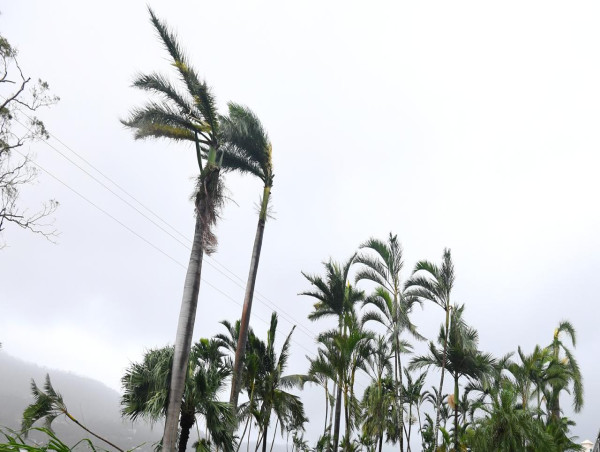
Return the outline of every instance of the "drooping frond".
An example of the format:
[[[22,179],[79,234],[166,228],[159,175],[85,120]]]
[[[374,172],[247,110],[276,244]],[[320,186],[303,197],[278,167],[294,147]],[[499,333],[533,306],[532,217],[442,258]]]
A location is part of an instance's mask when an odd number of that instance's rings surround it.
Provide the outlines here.
[[[151,102],[144,107],[132,110],[128,119],[121,120],[122,124],[135,130],[134,139],[142,139],[150,137],[155,138],[167,138],[177,140],[195,141],[195,133],[200,132],[201,127],[185,119],[175,111],[168,104]]]
[[[165,76],[157,73],[153,73],[149,74],[138,74],[134,80],[133,85],[134,87],[157,94],[162,95],[165,101],[169,101],[178,106],[180,110],[180,114],[198,117],[197,113],[194,110],[194,105],[189,102],[171,83]]]
[[[225,153],[224,166],[231,163],[237,163],[240,171],[249,172],[262,179],[265,185],[271,186],[273,181],[272,147],[267,134],[258,117],[247,107],[233,103],[229,103],[229,115],[220,117],[221,128],[220,129],[222,146]],[[245,167],[241,165],[245,162]]]

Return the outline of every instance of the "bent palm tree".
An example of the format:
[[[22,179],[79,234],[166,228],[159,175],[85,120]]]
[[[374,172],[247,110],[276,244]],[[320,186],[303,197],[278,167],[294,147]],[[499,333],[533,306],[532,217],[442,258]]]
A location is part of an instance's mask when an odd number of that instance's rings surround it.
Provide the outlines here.
[[[549,387],[546,393],[546,402],[548,410],[548,422],[560,423],[561,417],[560,398],[561,392],[565,391],[573,395],[573,408],[576,413],[580,411],[583,405],[583,380],[579,366],[572,352],[561,339],[561,333],[566,334],[570,339],[573,346],[576,346],[576,332],[572,324],[567,321],[561,321],[554,332],[552,343],[546,349],[550,355],[550,361],[546,371],[550,377],[549,380]],[[568,387],[572,385],[572,392]]]
[[[132,111],[130,117],[121,123],[135,130],[135,139],[141,139],[150,137],[172,139],[178,141],[190,141],[194,143],[200,172],[198,179],[195,201],[196,222],[192,247],[184,287],[176,337],[168,407],[163,438],[163,447],[170,452],[174,450],[177,437],[178,418],[181,407],[199,292],[203,254],[212,252],[216,245],[216,238],[212,231],[223,201],[220,173],[221,163],[219,157],[218,122],[215,101],[207,84],[199,79],[198,75],[189,65],[172,32],[149,10],[152,22],[162,42],[169,54],[186,90],[185,95],[169,82],[168,78],[156,73],[138,76],[133,85],[138,88],[160,96],[161,101],[152,101],[143,107]]]
[[[34,398],[34,402],[25,408],[23,415],[22,424],[22,431],[26,434],[36,421],[44,419],[45,424],[45,428],[52,438],[51,423],[58,417],[63,415],[83,429],[95,437],[108,444],[120,452],[125,452],[125,451],[106,439],[93,432],[89,428],[84,425],[69,412],[61,394],[53,388],[49,375],[47,373],[43,389],[40,389],[32,378],[31,385],[31,390]],[[16,447],[18,448],[7,450],[25,450],[24,448]]]
[[[260,121],[252,111],[240,105],[229,103],[229,116],[221,118],[221,132],[224,155],[224,166],[252,174],[261,179],[264,184],[263,193],[261,198],[258,224],[253,248],[240,325],[239,337],[236,347],[231,389],[230,402],[236,410],[241,386],[240,382],[242,370],[242,366],[248,335],[248,330],[254,292],[270,198],[273,182],[272,147],[268,137]]]

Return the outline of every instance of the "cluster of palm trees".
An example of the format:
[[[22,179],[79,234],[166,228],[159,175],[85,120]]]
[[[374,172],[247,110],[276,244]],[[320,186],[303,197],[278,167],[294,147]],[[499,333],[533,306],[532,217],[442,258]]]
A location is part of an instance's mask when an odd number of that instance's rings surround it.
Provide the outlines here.
[[[255,450],[272,448],[278,429],[299,450],[330,451],[381,450],[386,443],[405,451],[417,450],[428,451],[556,451],[579,450],[568,434],[573,423],[562,414],[561,404],[566,394],[572,397],[575,411],[579,411],[583,403],[582,377],[576,360],[565,339],[576,340],[575,330],[569,322],[560,322],[547,346],[537,346],[529,356],[518,347],[517,353],[497,358],[479,349],[478,332],[465,321],[465,306],[452,303],[451,298],[455,275],[450,250],[445,250],[440,264],[420,260],[406,281],[401,281],[402,249],[396,236],[390,234],[386,241],[371,238],[345,263],[325,262],[323,275],[304,275],[312,288],[300,294],[315,300],[309,320],[334,319],[334,326],[317,334],[318,353],[309,358],[306,375],[283,375],[290,356],[290,341],[293,330],[287,336],[279,353],[274,350],[278,316],[274,313],[264,342],[250,329],[244,349],[240,386],[246,401],[234,410],[233,405],[218,401],[218,394],[233,371],[233,358],[238,348],[241,322],[222,322],[226,332],[209,340],[203,339],[192,348],[180,416],[179,451],[185,450],[191,427],[200,415],[207,428],[196,449],[239,450],[245,440],[247,451],[254,428]],[[173,348],[148,351],[142,364],[133,364],[124,377],[123,414],[133,419],[141,415],[154,420],[166,415]],[[307,420],[301,398],[288,390],[302,387],[307,383],[321,386],[324,397],[323,432],[314,445],[309,445],[303,434]],[[424,341],[411,319],[413,307],[435,305],[443,308],[438,336],[427,344],[426,353],[417,356],[412,353],[414,341]],[[439,383],[427,389],[435,370],[439,375]],[[371,295],[357,286],[370,280]],[[363,381],[366,375],[370,379],[365,389],[357,385],[357,378]]]
[[[178,451],[186,451],[191,429],[196,423],[198,417],[202,418],[205,429],[195,446],[196,450],[222,450],[226,452],[238,450],[245,438],[250,441],[252,427],[256,426],[258,430],[255,450],[261,448],[265,452],[269,444],[269,429],[271,418],[275,417],[275,425],[270,443],[272,447],[278,427],[283,431],[300,431],[307,420],[301,399],[287,390],[303,385],[302,375],[283,375],[289,358],[292,329],[286,338],[278,354],[275,345],[278,320],[277,315],[273,313],[265,342],[257,337],[251,328],[245,345],[244,364],[240,379],[241,386],[248,395],[248,401],[240,405],[237,413],[229,402],[220,401],[219,397],[233,371],[233,363],[228,353],[235,354],[241,326],[239,321],[234,325],[226,321],[221,322],[227,332],[210,339],[202,339],[193,346],[188,366],[179,418],[180,433],[178,443]],[[151,350],[146,353],[141,363],[133,363],[122,378],[124,393],[122,397],[122,414],[132,420],[140,417],[153,421],[164,418],[167,412],[172,368],[173,348],[168,346],[161,349]],[[234,439],[234,432],[239,427],[241,433]]]
[[[148,351],[141,362],[130,365],[123,378],[122,414],[128,418],[166,419],[161,447],[168,452],[187,449],[191,429],[200,422],[205,428],[195,446],[196,450],[237,451],[254,436],[255,451],[272,449],[278,429],[297,451],[381,450],[386,443],[405,451],[555,451],[578,450],[568,433],[573,422],[562,415],[561,402],[570,393],[575,411],[579,411],[583,403],[582,377],[577,362],[564,340],[565,336],[575,345],[575,329],[567,322],[561,322],[548,346],[537,346],[529,356],[521,350],[498,359],[480,350],[477,330],[465,322],[465,307],[451,300],[455,274],[450,250],[444,250],[441,262],[419,261],[406,281],[402,281],[403,251],[397,236],[392,234],[385,240],[370,238],[346,262],[327,261],[322,275],[303,274],[312,287],[300,294],[314,300],[310,321],[330,319],[329,326],[316,336],[317,353],[309,359],[306,375],[283,375],[290,356],[291,330],[278,354],[275,348],[278,315],[273,313],[265,341],[256,336],[249,324],[252,303],[273,180],[272,147],[267,134],[256,115],[249,108],[229,102],[227,115],[218,114],[212,91],[189,64],[173,33],[150,11],[151,21],[171,58],[182,88],[175,85],[164,75],[153,73],[138,76],[133,85],[157,97],[132,113],[122,124],[134,130],[136,138],[164,138],[192,143],[198,163],[197,189],[194,198],[196,223],[174,346]],[[236,323],[222,322],[227,332],[192,344],[203,257],[216,249],[217,241],[214,229],[223,200],[223,173],[230,170],[257,176],[264,186],[241,318]],[[324,396],[323,432],[312,447],[303,436],[307,420],[301,398],[290,390],[302,388],[307,382],[322,387]],[[33,385],[36,401],[25,412],[24,426],[30,427],[36,420],[69,413],[48,380],[44,391]],[[441,308],[440,330],[423,355],[413,357],[414,341],[426,341],[410,318],[416,306]],[[426,390],[431,371],[439,372],[439,382]],[[365,377],[371,379],[363,391],[356,383]],[[228,402],[219,396],[231,384]],[[243,403],[238,403],[240,393],[245,393]],[[450,381],[453,390],[445,392]]]
[[[582,377],[575,357],[564,341],[564,335],[575,345],[575,329],[566,320],[559,324],[549,345],[536,347],[531,355],[525,355],[519,347],[516,360],[509,354],[498,359],[480,350],[477,330],[467,323],[464,316],[465,306],[453,303],[451,298],[455,275],[450,250],[445,250],[440,265],[427,261],[418,262],[409,278],[401,284],[402,249],[395,235],[390,234],[386,242],[371,238],[343,265],[330,261],[325,263],[325,276],[304,275],[314,288],[302,294],[317,299],[309,319],[314,320],[329,316],[336,318],[338,327],[320,334],[317,339],[319,346],[317,357],[310,360],[309,376],[325,389],[326,411],[323,433],[315,449],[322,450],[352,450],[359,448],[381,451],[384,443],[396,444],[401,451],[421,450],[428,451],[496,450],[501,451],[551,451],[580,450],[568,435],[573,422],[563,416],[560,404],[566,393],[572,395],[575,413],[581,409],[583,402]],[[402,358],[412,353],[413,347],[409,339],[420,341],[424,339],[409,318],[415,304],[435,304],[443,309],[444,314],[437,339],[428,343],[427,353],[407,360]],[[354,387],[357,371],[369,374],[371,381],[359,401]],[[426,375],[431,369],[439,371],[439,384],[426,391]],[[364,279],[376,284],[372,294],[367,295],[355,285]],[[341,410],[346,431],[340,443]],[[368,323],[379,324],[378,333],[365,327]],[[448,378],[453,389],[449,395],[444,392]],[[350,275],[350,267],[358,267],[352,282]]]

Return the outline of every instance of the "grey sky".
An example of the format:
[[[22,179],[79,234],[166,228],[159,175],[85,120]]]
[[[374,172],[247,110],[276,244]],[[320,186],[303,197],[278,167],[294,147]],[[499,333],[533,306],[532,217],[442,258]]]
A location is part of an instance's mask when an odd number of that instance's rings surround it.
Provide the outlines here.
[[[497,355],[550,342],[554,328],[564,317],[574,323],[579,334],[576,352],[585,379],[586,403],[574,432],[583,439],[597,434],[600,412],[598,303],[600,262],[599,162],[600,84],[600,5],[595,2],[372,2],[213,2],[151,1],[156,13],[175,29],[193,64],[211,85],[222,108],[230,100],[249,105],[265,124],[274,146],[275,183],[273,198],[275,220],[268,222],[256,289],[281,310],[281,338],[291,327],[285,316],[303,326],[297,329],[290,372],[306,371],[305,355],[316,347],[303,328],[314,332],[326,327],[306,320],[312,301],[295,295],[309,286],[299,271],[321,272],[321,260],[347,258],[369,235],[383,238],[393,230],[405,247],[406,277],[417,259],[440,260],[444,246],[452,249],[457,275],[455,300],[466,304],[466,319],[479,330],[482,348]],[[182,268],[44,173],[38,184],[23,192],[23,204],[31,205],[53,196],[61,202],[56,223],[62,234],[57,247],[22,231],[7,229],[4,237],[10,246],[0,252],[0,338],[6,352],[24,359],[94,377],[117,389],[124,367],[147,349],[173,342],[184,275]],[[4,36],[20,50],[20,61],[27,74],[47,80],[62,102],[43,114],[49,131],[190,239],[193,231],[193,205],[189,202],[196,166],[191,148],[166,142],[136,142],[117,120],[147,97],[129,87],[136,71],[170,72],[169,62],[150,25],[144,1],[117,2],[23,1],[2,4],[0,22]],[[39,164],[185,266],[190,252],[42,143],[31,146]],[[245,281],[255,229],[259,182],[228,175],[227,181],[231,197],[217,230],[221,245],[214,259]],[[195,337],[222,332],[217,321],[239,317],[244,283],[235,284],[210,265],[205,265]],[[413,318],[426,336],[433,337],[442,319],[441,311],[429,306]],[[258,297],[251,326],[263,333],[272,308]],[[316,430],[321,429],[320,391],[306,393]],[[55,139],[49,142],[79,164],[94,172]]]

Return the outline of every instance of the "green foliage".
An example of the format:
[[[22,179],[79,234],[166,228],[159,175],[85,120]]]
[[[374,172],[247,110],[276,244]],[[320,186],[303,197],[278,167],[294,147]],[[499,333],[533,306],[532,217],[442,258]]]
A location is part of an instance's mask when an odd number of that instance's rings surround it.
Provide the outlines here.
[[[222,342],[216,339],[201,339],[191,350],[181,409],[181,421],[182,433],[180,439],[185,446],[190,428],[195,424],[197,415],[201,415],[205,421],[210,436],[203,444],[213,444],[225,451],[233,450],[233,440],[232,435],[234,420],[233,412],[229,404],[218,400],[220,392],[224,389],[226,381],[231,372],[229,361],[221,350]],[[141,416],[153,422],[166,416],[170,386],[173,355],[173,346],[147,351],[141,363],[132,363],[121,379],[124,390],[121,402],[122,406],[122,414],[134,420]]]
[[[0,442],[0,451],[7,452],[26,452],[69,452],[78,450],[97,451],[104,450],[94,446],[92,442],[88,439],[83,439],[72,446],[68,446],[58,438],[54,432],[48,428],[33,428],[30,430],[42,432],[48,437],[47,442],[43,445],[35,445],[27,444],[25,435],[9,429],[0,429],[0,431],[5,438],[4,442]]]

